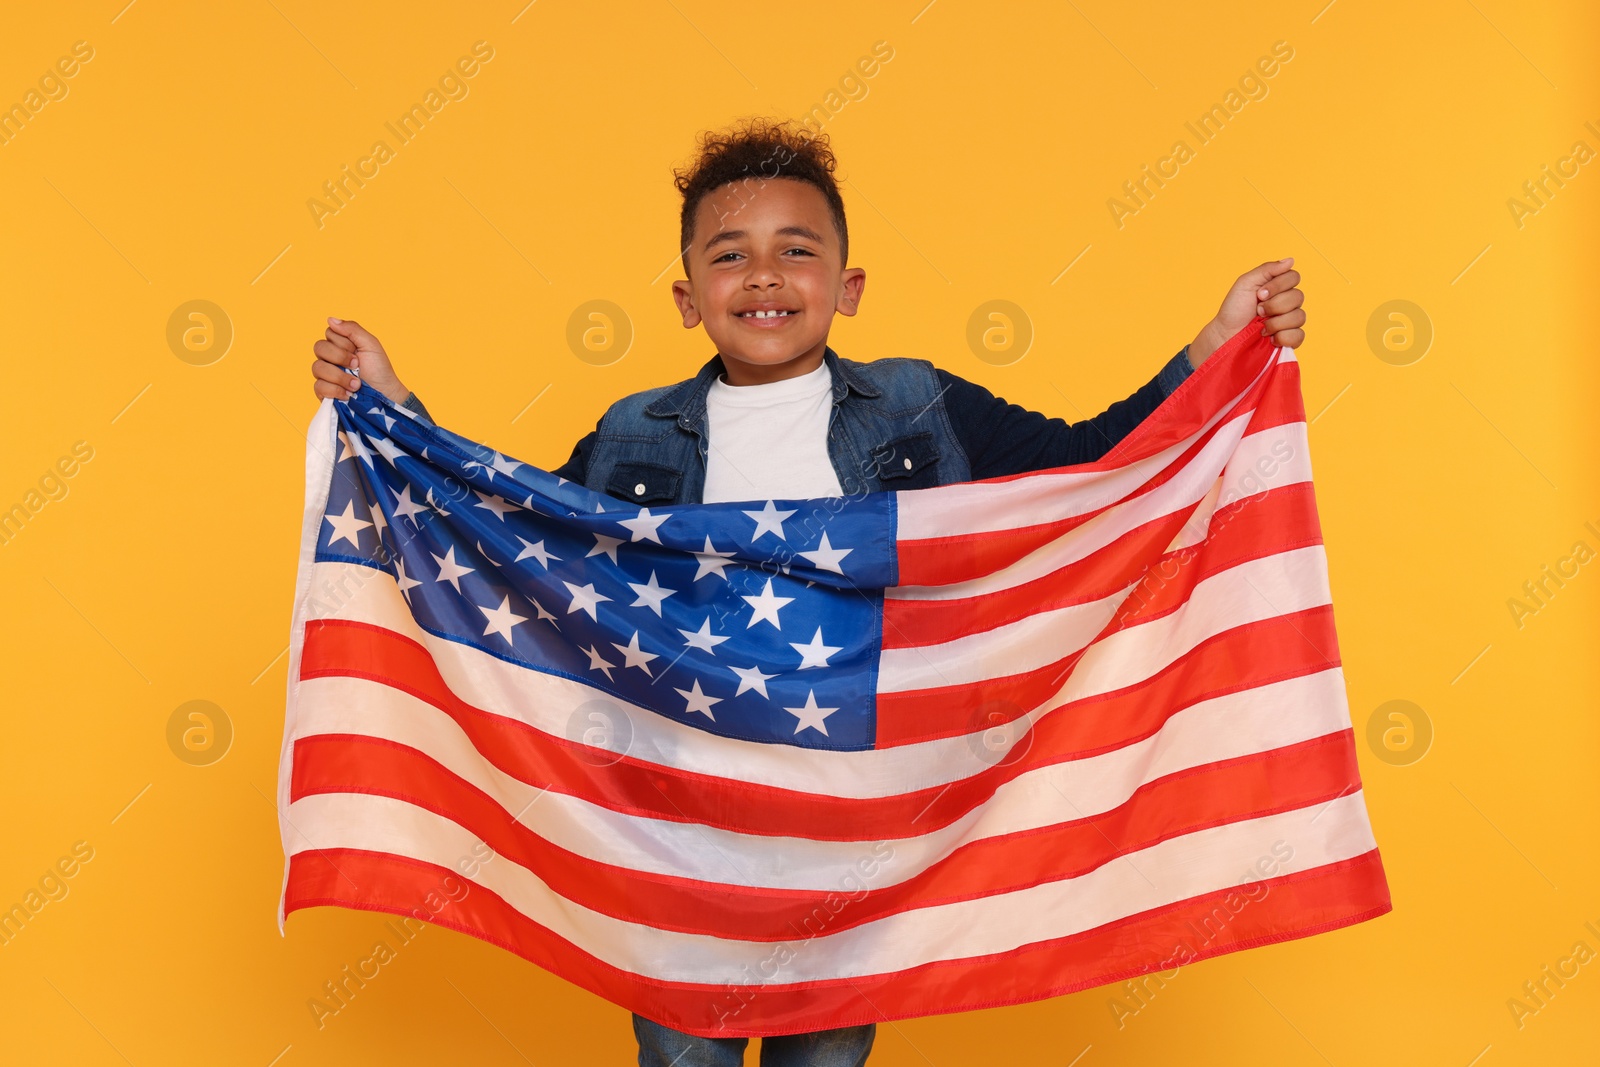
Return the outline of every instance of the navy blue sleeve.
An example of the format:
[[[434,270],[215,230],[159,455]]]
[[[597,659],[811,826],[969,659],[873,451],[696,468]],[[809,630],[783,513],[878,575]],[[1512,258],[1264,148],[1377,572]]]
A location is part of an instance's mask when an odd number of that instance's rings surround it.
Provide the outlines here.
[[[1187,345],[1148,382],[1129,397],[1112,403],[1106,410],[1093,418],[1071,423],[1006,402],[983,387],[937,368],[946,411],[958,440],[968,456],[972,480],[1030,472],[1098,460],[1150,415],[1192,372]]]
[[[588,460],[597,437],[597,431],[591,431],[578,442],[568,460],[561,466],[551,471],[558,476],[581,485],[585,483]]]

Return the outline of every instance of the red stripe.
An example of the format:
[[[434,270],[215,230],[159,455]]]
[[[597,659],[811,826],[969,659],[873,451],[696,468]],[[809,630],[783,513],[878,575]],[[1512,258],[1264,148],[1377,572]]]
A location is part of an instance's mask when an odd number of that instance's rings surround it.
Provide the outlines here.
[[[1209,413],[1219,411],[1230,399],[1245,390],[1269,359],[1273,361],[1262,381],[1240,402],[1243,409],[1252,406],[1251,396],[1266,394],[1278,382],[1291,382],[1297,395],[1299,391],[1298,361],[1279,362],[1271,339],[1259,335],[1265,318],[1259,316],[1223,344],[1184,380],[1160,406],[1098,461],[1109,468],[1119,466],[1166,449],[1197,432]]]
[[[1154,676],[1112,694],[1119,698],[1129,693],[1151,713],[1209,695],[1239,690],[1336,666],[1339,662],[1331,606],[1323,605],[1238,626],[1204,640]],[[1030,672],[982,682],[879,695],[877,707],[877,745],[883,748],[972,733],[1016,719],[1057,693],[1083,654],[1079,652]],[[1136,707],[1098,708],[1094,713],[1120,732],[1131,722],[1146,718]],[[1052,712],[1045,722],[1070,708],[1077,717],[1076,701]]]
[[[673,821],[702,823],[744,833],[835,840],[900,839],[946,825],[983,803],[1001,783],[1034,767],[1113,749],[1154,734],[1171,714],[1199,700],[1323,669],[1330,664],[1312,654],[1305,635],[1325,643],[1331,638],[1332,614],[1324,607],[1227,632],[1206,642],[1149,680],[1113,693],[1084,698],[1047,715],[1005,763],[954,783],[878,798],[840,798],[703,775],[625,756],[612,766],[593,767],[587,748],[467,704],[450,691],[424,648],[408,638],[368,624],[331,620],[308,623],[302,655],[302,678],[347,676],[363,678],[407,692],[449,714],[484,758],[509,775],[533,786],[573,795],[616,811]],[[954,728],[936,721],[942,734],[980,730],[1012,719],[1019,713],[1009,704],[979,706]],[[924,728],[939,709],[931,703],[890,723],[887,744],[904,744],[918,738],[896,734]],[[879,709],[879,734],[884,737],[885,717]]]
[[[899,567],[897,585],[946,585],[981,577],[1011,564],[1117,504],[1136,499],[1177,475],[1213,436],[1226,417],[1127,497],[1090,512],[1042,524],[941,537],[900,540],[897,547]],[[1305,421],[1299,393],[1298,365],[1291,363],[1279,365],[1255,391],[1240,400],[1237,412],[1250,412],[1246,430],[1249,434],[1287,423]],[[1114,463],[1107,457],[1095,462],[982,480],[973,484],[1000,483],[1047,473],[1104,471],[1115,469],[1178,443],[1199,430],[1201,420],[1192,417],[1182,422],[1186,432],[1172,433],[1172,425],[1186,412],[1169,398],[1128,437],[1147,431],[1145,441],[1160,442],[1157,447],[1141,448],[1136,455],[1125,451]],[[1230,391],[1202,410],[1214,411],[1235,394]],[[1213,363],[1210,359],[1179,388],[1185,388]],[[1250,370],[1237,385],[1242,390],[1256,371]],[[901,497],[901,507],[912,506]]]
[[[837,888],[825,891],[756,888],[657,874],[593,860],[560,848],[517,821],[501,803],[420,751],[385,740],[357,735],[318,735],[295,742],[291,801],[318,794],[357,793],[397,798],[454,821],[503,857],[532,871],[557,893],[593,911],[660,928],[746,940],[773,941],[792,939],[798,931],[837,930],[918,908],[1007,892],[1091,872],[1118,857],[1197,830],[1327,802],[1360,788],[1352,732],[1348,730],[1284,748],[1179,772],[1146,784],[1121,806],[1097,816],[964,844],[913,877],[857,898],[872,883],[859,875],[870,872],[880,881],[894,876],[894,844],[885,841],[860,848],[861,869],[839,872]]]
[[[1204,549],[1197,576],[1204,577],[1244,561],[1322,541],[1310,482],[1301,482],[1243,498],[1213,513],[1206,541],[1168,553],[1166,549],[1192,515],[1193,508],[1153,520],[1088,555],[1028,582],[998,591],[955,599],[935,600],[885,598],[883,648],[894,649],[935,645],[1063,607],[1098,600],[1127,587],[1144,573],[1145,580],[1129,599],[1140,603],[1159,587],[1170,584],[1170,573],[1188,564]]]
[[[1245,562],[1279,553],[1323,544],[1312,484],[1304,481],[1247,498],[1216,512],[1207,541],[1166,553],[1150,567],[1120,607],[1107,632],[1150,621],[1181,608],[1199,582]],[[1326,649],[1332,659],[1337,657],[1336,647]]]
[[[988,956],[941,962],[879,975],[801,983],[733,986],[649,980],[603,962],[518,912],[495,894],[445,868],[379,853],[344,850],[293,855],[284,900],[285,915],[312,906],[331,905],[415,917],[494,943],[622,1007],[686,1032],[703,1036],[766,1036],[1029,1002],[1148,973],[1171,974],[1175,967],[1242,949],[1304,937],[1374,918],[1393,909],[1377,849],[1352,859],[1261,882],[1207,894],[1079,933]],[[775,947],[761,974],[781,978],[783,962],[806,949],[800,940]]]

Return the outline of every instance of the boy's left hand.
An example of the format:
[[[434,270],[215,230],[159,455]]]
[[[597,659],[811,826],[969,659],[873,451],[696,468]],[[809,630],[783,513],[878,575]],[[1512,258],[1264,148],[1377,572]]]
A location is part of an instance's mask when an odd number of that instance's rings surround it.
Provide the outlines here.
[[[1236,334],[1258,316],[1263,316],[1262,333],[1270,336],[1276,346],[1297,349],[1303,344],[1306,315],[1302,309],[1303,293],[1298,287],[1299,273],[1292,269],[1293,257],[1265,263],[1240,276],[1231,287],[1214,319],[1201,329],[1189,349],[1190,362],[1197,367],[1228,339]]]

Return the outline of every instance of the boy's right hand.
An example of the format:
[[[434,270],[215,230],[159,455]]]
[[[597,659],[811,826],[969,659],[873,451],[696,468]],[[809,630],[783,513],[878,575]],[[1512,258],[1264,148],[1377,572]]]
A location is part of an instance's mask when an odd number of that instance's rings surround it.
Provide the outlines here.
[[[316,359],[312,368],[315,395],[320,398],[350,399],[362,380],[396,403],[403,403],[411,392],[400,380],[380,342],[357,322],[330,317],[325,337],[314,344],[313,349]],[[353,375],[352,371],[359,371],[359,380]]]

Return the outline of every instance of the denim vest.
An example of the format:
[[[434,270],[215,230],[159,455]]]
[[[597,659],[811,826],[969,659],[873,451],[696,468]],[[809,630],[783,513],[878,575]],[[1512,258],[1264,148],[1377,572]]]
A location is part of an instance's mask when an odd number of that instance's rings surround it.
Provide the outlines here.
[[[968,462],[948,419],[932,362],[899,356],[863,363],[841,358],[825,345],[824,360],[834,382],[826,447],[844,494],[923,488],[971,480]],[[637,392],[614,403],[600,420],[585,472],[586,487],[643,505],[701,502],[708,450],[706,399],[712,383],[724,369],[720,354],[705,363],[695,377],[676,384]]]

